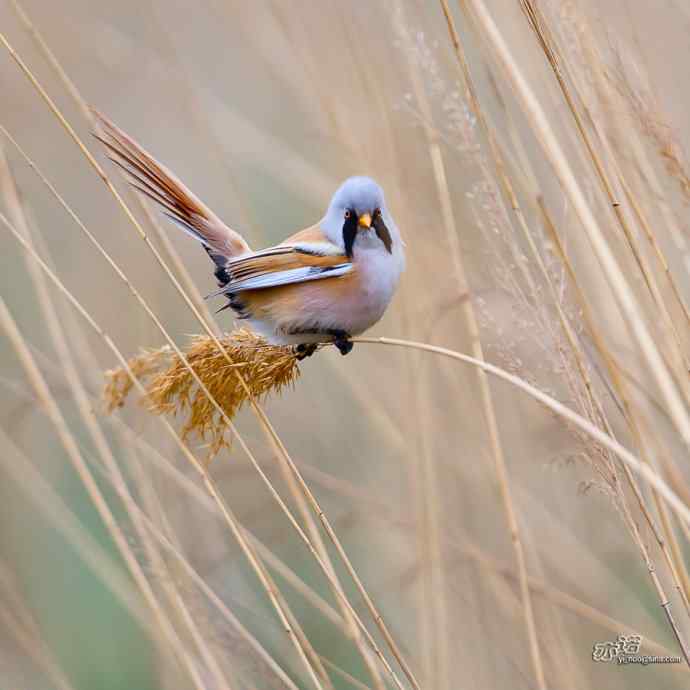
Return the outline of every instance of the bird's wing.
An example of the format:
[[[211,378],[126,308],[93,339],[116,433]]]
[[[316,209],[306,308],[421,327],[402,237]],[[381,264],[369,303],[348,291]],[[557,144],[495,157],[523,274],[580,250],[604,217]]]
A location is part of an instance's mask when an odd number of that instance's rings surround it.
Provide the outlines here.
[[[232,259],[225,265],[228,281],[221,290],[213,294],[231,293],[278,286],[340,276],[350,272],[353,265],[340,248],[328,242],[297,242],[293,244],[284,244]]]
[[[94,110],[102,133],[95,133],[96,138],[107,148],[109,158],[127,173],[130,182],[140,192],[158,204],[166,216],[186,232],[202,243],[218,267],[222,268],[228,259],[252,251],[246,241],[236,232],[231,229],[183,184],[177,177],[106,117]]]

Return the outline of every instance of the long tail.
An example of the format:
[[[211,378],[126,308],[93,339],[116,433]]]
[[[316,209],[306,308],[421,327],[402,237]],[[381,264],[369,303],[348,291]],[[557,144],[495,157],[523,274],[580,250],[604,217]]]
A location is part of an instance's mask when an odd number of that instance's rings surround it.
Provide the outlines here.
[[[229,258],[241,255],[251,251],[250,247],[241,235],[231,229],[200,200],[172,173],[105,116],[94,110],[101,131],[93,134],[107,149],[109,159],[124,170],[133,186],[161,207],[164,215],[187,233],[202,243],[219,270],[223,270]]]

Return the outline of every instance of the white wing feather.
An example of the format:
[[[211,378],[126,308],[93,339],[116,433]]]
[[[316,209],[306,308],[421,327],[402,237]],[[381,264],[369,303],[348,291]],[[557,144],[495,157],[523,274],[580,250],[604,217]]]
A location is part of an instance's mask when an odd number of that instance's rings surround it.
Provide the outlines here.
[[[274,287],[278,286],[340,276],[352,271],[352,263],[343,263],[329,267],[317,267],[313,266],[266,273],[246,279],[237,281],[231,281],[219,292],[231,293],[255,289]]]

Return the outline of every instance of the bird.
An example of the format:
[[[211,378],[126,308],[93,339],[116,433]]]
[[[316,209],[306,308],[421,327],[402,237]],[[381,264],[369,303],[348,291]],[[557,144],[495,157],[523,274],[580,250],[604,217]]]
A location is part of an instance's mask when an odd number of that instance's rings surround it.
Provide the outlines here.
[[[228,301],[219,311],[230,308],[238,319],[244,321],[271,345],[291,345],[300,360],[313,354],[322,343],[333,343],[343,356],[353,349],[352,337],[363,333],[380,320],[394,295],[405,266],[404,242],[386,204],[382,187],[369,176],[357,176],[346,179],[334,193],[323,218],[315,224],[292,235],[278,245],[254,251],[241,234],[230,228],[168,169],[104,115],[94,110],[99,126],[93,134],[105,148],[107,157],[125,173],[130,185],[157,204],[165,217],[202,245],[214,264],[218,289],[208,297],[222,296]]]

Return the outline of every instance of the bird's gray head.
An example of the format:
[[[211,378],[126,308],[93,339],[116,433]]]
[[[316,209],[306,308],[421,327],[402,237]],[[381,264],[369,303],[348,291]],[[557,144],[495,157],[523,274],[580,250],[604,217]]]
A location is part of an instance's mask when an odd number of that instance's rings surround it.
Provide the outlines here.
[[[355,242],[361,241],[371,245],[375,243],[382,244],[388,252],[392,253],[393,238],[391,234],[394,225],[386,207],[382,188],[372,178],[361,176],[349,178],[341,185],[332,198],[326,215],[321,222],[321,227],[330,241],[343,248],[346,254],[351,257],[353,253]]]

